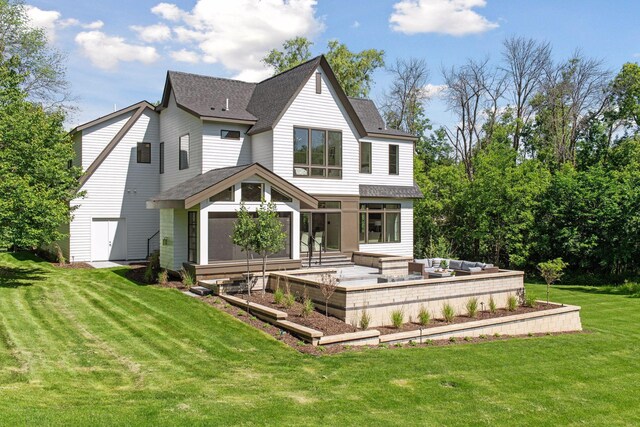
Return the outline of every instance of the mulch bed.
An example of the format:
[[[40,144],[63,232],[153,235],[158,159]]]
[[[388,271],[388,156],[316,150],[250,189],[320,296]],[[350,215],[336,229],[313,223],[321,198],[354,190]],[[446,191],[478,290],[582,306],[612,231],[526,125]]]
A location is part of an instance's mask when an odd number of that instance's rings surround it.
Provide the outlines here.
[[[161,287],[183,290],[187,289],[180,280],[176,280],[173,277],[169,276],[169,280],[166,284],[162,285],[157,283],[147,283],[144,278],[146,267],[145,265],[130,265],[128,270],[125,274],[126,278],[135,282],[142,285],[151,285]]]
[[[302,303],[296,301],[292,307],[288,308],[283,305],[279,305],[275,303],[273,293],[267,292],[264,295],[260,292],[254,292],[248,299],[252,302],[285,312],[289,315],[286,319],[295,323],[321,331],[326,335],[334,335],[358,331],[356,328],[332,316],[326,317],[318,311],[314,311],[306,317],[302,316],[303,307]],[[324,310],[324,305],[316,305],[316,310]],[[247,299],[246,293],[239,298]]]
[[[54,266],[55,267],[59,268],[72,269],[93,269],[93,267],[89,264],[85,262],[79,262],[60,264],[56,262],[50,264]]]
[[[518,306],[515,311],[509,311],[505,309],[498,309],[495,313],[491,313],[488,311],[479,311],[475,318],[472,318],[466,315],[456,316],[450,324],[442,319],[431,319],[428,325],[423,326],[418,323],[413,322],[405,323],[399,329],[392,326],[380,326],[372,328],[379,330],[382,335],[414,330],[425,329],[453,324],[463,323],[480,320],[496,318],[552,309],[560,307],[560,305],[554,304],[538,304],[537,308],[532,307]]]

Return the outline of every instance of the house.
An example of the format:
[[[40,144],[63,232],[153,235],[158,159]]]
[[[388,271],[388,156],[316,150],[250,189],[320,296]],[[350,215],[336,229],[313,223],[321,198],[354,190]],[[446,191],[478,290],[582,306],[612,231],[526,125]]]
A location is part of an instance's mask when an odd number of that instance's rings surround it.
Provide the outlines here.
[[[69,227],[69,240],[62,245],[72,261],[144,259],[152,248],[159,247],[162,267],[176,271],[187,263],[202,277],[242,271],[246,255],[229,241],[236,211],[243,202],[253,211],[262,199],[275,202],[287,236],[286,249],[270,258],[270,269],[298,268],[310,252],[333,252],[350,255],[357,251],[398,255],[413,255],[413,200],[422,196],[413,180],[414,135],[387,128],[372,100],[346,97],[326,59],[320,56],[257,84],[173,71],[168,71],[161,103],[156,107],[144,101],[75,128],[72,132],[76,156],[74,163],[85,171],[80,183],[85,195],[71,202],[76,209]]]

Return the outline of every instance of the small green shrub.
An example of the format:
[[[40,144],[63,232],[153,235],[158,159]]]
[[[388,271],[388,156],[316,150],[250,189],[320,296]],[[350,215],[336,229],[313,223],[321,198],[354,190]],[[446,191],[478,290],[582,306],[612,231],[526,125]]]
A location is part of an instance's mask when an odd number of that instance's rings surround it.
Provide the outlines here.
[[[507,300],[507,307],[508,311],[515,311],[517,308],[518,302],[516,296],[512,295],[510,295]]]
[[[182,282],[185,287],[189,287],[193,286],[194,282],[193,278],[189,272],[183,268],[180,270],[180,274]],[[148,264],[151,265],[151,264],[152,263]]]
[[[464,339],[464,341],[468,342],[471,341],[471,337],[467,336],[465,336]]]
[[[532,337],[535,335],[533,333],[529,332],[528,335],[528,337]]]
[[[489,303],[489,310],[491,314],[495,314],[497,310],[497,305],[493,297],[494,296],[490,296]]]
[[[537,306],[537,300],[535,296],[531,294],[527,294],[526,297],[525,302],[525,306],[533,308],[536,308]]]
[[[497,338],[501,336],[501,334],[496,332],[493,336]]]
[[[455,317],[455,311],[452,305],[448,303],[444,303],[442,309],[442,315],[444,319],[447,323],[452,323]]]
[[[413,347],[417,346],[417,342],[414,340],[410,340],[409,343],[410,346]]]
[[[431,316],[430,315],[429,311],[423,306],[421,306],[418,316],[419,323],[420,325],[425,326],[429,324]]]
[[[317,349],[319,352],[325,352],[326,350],[327,349],[323,346],[318,346]]]
[[[288,293],[284,295],[284,302],[283,300],[284,305],[286,308],[290,308],[294,305],[295,301],[295,297],[293,294],[289,293]]]
[[[371,317],[370,313],[367,312],[367,310],[363,310],[361,314],[359,322],[361,330],[367,330],[371,322]]]
[[[456,341],[456,337],[452,336],[449,338],[449,342],[455,343]]]
[[[165,286],[168,282],[168,274],[167,270],[162,269],[158,274],[158,279],[157,277],[158,284]]]
[[[478,336],[480,337],[478,338],[483,339],[487,339],[487,335],[483,334],[482,334]]]
[[[404,321],[404,313],[402,309],[396,309],[391,312],[391,322],[393,326],[397,329],[401,327],[403,325]]]
[[[304,317],[308,317],[314,310],[314,304],[312,300],[308,298],[305,298],[302,305],[302,316]]]
[[[297,346],[304,346],[307,344],[303,341],[297,341]]]
[[[426,346],[427,345],[431,345],[433,344],[433,340],[431,339],[429,339],[425,341]]]
[[[279,288],[278,287],[274,293],[274,303],[280,305],[283,303],[284,299],[284,293],[282,289]]]
[[[388,349],[389,347],[390,346],[386,343],[382,343],[378,345],[379,348]]]
[[[631,282],[625,281],[620,287],[620,292],[626,295],[640,295],[640,283]]]
[[[149,263],[145,269],[144,278],[144,282],[147,283],[153,283],[156,278],[154,275],[154,272],[152,267]]]
[[[471,298],[466,302],[466,307],[467,313],[470,318],[475,318],[477,317],[478,307],[478,299],[476,298]]]

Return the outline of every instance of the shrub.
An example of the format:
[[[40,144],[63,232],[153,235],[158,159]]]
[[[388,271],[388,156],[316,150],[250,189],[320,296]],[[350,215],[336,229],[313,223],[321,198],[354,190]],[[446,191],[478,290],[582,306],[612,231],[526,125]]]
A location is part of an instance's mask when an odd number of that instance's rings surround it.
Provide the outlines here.
[[[363,310],[361,314],[359,323],[362,330],[366,330],[369,326],[371,321],[371,317],[370,313],[367,312],[367,310]]]
[[[563,261],[562,258],[558,258],[539,263],[537,267],[541,275],[546,282],[547,300],[547,304],[549,304],[549,293],[551,284],[558,281],[563,275],[563,270],[569,265]]]
[[[486,339],[487,337],[487,335],[483,334],[479,335],[479,338],[482,339]]]
[[[471,298],[466,302],[466,307],[467,313],[470,318],[474,318],[477,316],[478,308],[478,299],[476,298]]]
[[[424,326],[428,325],[430,321],[430,316],[431,318],[429,311],[423,306],[422,305],[418,314],[418,318],[420,325]]]
[[[518,303],[517,299],[514,295],[510,295],[507,300],[507,307],[508,311],[515,311],[517,307],[517,303]]]
[[[396,328],[400,328],[403,325],[404,321],[404,313],[402,309],[396,309],[391,312],[391,321],[392,325]]]
[[[183,268],[180,270],[180,274],[182,282],[185,287],[189,287],[193,286],[194,282],[193,278],[189,272]],[[148,264],[151,265],[151,264],[152,263]]]
[[[274,303],[280,305],[283,303],[284,299],[284,294],[283,290],[278,287],[274,293]]]
[[[327,349],[323,346],[318,346],[317,349],[319,352],[325,352],[326,350]]]
[[[536,308],[537,306],[537,301],[535,296],[531,294],[527,294],[526,297],[525,302],[525,306],[533,308]]]
[[[449,338],[449,342],[455,343],[456,341],[456,337],[452,336]]]
[[[151,264],[148,264],[145,269],[144,278],[144,282],[147,283],[153,283],[156,278],[152,267]]]
[[[293,294],[289,293],[288,293],[284,295],[284,302],[283,300],[284,305],[286,308],[290,308],[294,305],[295,301],[295,297]]]
[[[497,306],[493,296],[490,296],[489,303],[489,310],[491,314],[495,314],[497,310]]]
[[[452,305],[448,303],[444,303],[442,309],[442,315],[444,319],[447,323],[452,323],[455,317],[455,313],[454,309]]]
[[[158,274],[158,276],[157,278],[158,284],[165,286],[168,282],[168,274],[167,270],[162,269]]]
[[[311,299],[307,298],[306,297],[303,301],[302,310],[302,316],[304,317],[308,317],[314,310],[314,305]]]
[[[471,341],[471,337],[467,336],[466,336],[462,339],[465,339],[463,340],[467,342]]]

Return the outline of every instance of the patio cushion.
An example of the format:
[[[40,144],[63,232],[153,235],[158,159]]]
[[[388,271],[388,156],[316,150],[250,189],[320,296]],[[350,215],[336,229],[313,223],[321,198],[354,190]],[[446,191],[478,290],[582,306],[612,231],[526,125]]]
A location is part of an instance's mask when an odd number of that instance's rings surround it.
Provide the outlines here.
[[[475,262],[463,261],[462,264],[461,268],[462,270],[471,271],[470,268],[476,268],[476,264]]]
[[[432,267],[425,267],[424,270],[424,272],[435,272],[436,270],[436,268]]]
[[[467,270],[472,273],[476,272],[475,273],[483,271],[481,267],[471,267]]]
[[[440,266],[442,259],[440,258],[435,258],[431,259],[432,268],[440,268]]]
[[[495,265],[491,264],[488,263],[484,265],[483,269],[490,268],[495,267],[493,266]]]
[[[414,261],[415,263],[419,263],[422,264],[427,265],[428,259],[415,259]]]
[[[454,269],[460,270],[462,266],[462,261],[456,260],[451,260],[451,262],[449,264],[449,268]]]
[[[483,269],[485,268],[486,264],[482,262],[476,262],[475,265],[477,267],[479,267]]]

